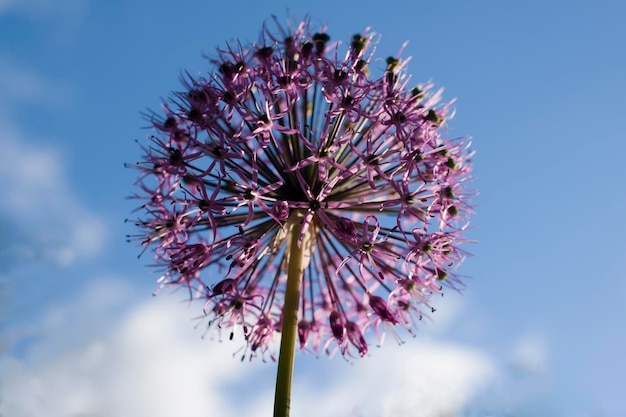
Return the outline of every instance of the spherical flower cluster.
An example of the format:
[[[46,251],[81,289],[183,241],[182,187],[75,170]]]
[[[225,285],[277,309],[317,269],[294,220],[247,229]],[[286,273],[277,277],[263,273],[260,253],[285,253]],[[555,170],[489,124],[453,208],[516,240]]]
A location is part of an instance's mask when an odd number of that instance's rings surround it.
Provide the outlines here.
[[[369,333],[381,340],[385,331],[399,325],[413,334],[424,311],[431,312],[428,299],[446,286],[457,289],[461,284],[454,270],[466,255],[460,248],[471,210],[466,183],[470,177],[470,151],[467,138],[449,139],[442,128],[451,116],[450,103],[440,104],[440,91],[434,91],[432,84],[413,84],[400,57],[378,60],[373,57],[374,34],[368,30],[356,35],[346,44],[332,43],[324,29],[312,35],[309,22],[304,21],[294,29],[264,29],[258,44],[220,49],[212,61],[216,70],[203,77],[184,76],[184,91],[176,92],[163,106],[163,113],[147,115],[156,131],[145,148],[144,159],[135,165],[141,172],[137,185],[144,217],[135,222],[141,230],[135,237],[154,251],[157,266],[162,269],[161,286],[183,286],[189,289],[191,298],[203,300],[210,329],[243,334],[247,342],[246,357],[265,353],[280,329],[292,238],[304,252],[306,260],[300,293],[297,332],[300,348],[361,357],[368,352]]]

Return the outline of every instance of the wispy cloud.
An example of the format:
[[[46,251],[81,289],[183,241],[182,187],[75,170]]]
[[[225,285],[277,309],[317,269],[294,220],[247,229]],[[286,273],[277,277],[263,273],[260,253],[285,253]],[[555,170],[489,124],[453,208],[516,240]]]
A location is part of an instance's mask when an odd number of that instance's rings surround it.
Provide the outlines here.
[[[42,78],[25,69],[21,69],[13,63],[10,63],[10,58],[3,54],[0,64],[0,87],[3,93],[0,102],[5,105],[12,101],[24,101],[41,97],[45,90],[45,83]]]
[[[13,126],[12,118],[20,107],[27,104],[34,104],[44,106],[56,106],[63,105],[65,101],[71,98],[73,94],[72,86],[66,80],[54,79],[38,73],[23,64],[13,56],[0,52],[0,124]],[[7,137],[9,133],[2,133],[1,137]]]
[[[44,105],[55,101],[64,83],[44,78],[8,59],[0,62],[0,90],[4,91],[0,99],[0,181],[3,185],[3,197],[0,201],[0,224],[3,234],[2,255],[30,260],[42,259],[62,265],[71,264],[76,258],[95,255],[102,247],[106,235],[103,221],[72,192],[72,184],[66,170],[62,147],[50,142],[48,138],[32,138],[13,119],[15,111],[25,104]]]
[[[88,0],[66,0],[62,1],[36,0],[0,0],[0,17],[4,14],[13,14],[20,15],[39,20],[75,19],[81,16],[85,11]]]
[[[471,348],[437,340],[419,339],[400,347],[391,343],[386,345],[372,357],[354,364],[351,372],[336,372],[324,379],[322,384],[310,385],[300,380],[306,388],[296,387],[297,391],[306,393],[303,404],[299,407],[297,415],[310,416],[346,416],[357,415],[365,417],[385,416],[402,417],[430,417],[446,415],[458,415],[495,374],[495,366],[485,355]]]
[[[0,386],[0,414],[10,416],[52,417],[83,416],[123,417],[133,415],[203,417],[212,415],[261,417],[271,413],[275,364],[241,363],[232,355],[237,343],[200,340],[200,331],[193,329],[185,306],[172,301],[172,297],[157,297],[141,302],[125,313],[117,316],[110,313],[121,299],[129,299],[127,288],[113,281],[101,281],[71,303],[46,312],[46,322],[41,325],[41,333],[49,336],[25,348],[22,356],[9,359],[4,362],[5,385]],[[293,413],[303,417],[348,417],[357,414],[366,417],[435,417],[460,410],[493,375],[494,365],[481,353],[468,348],[438,341],[412,340],[404,346],[398,347],[390,343],[371,357],[349,365],[340,358],[317,360],[300,356],[294,395]]]
[[[102,220],[81,203],[71,190],[71,184],[64,168],[63,156],[49,144],[37,143],[26,138],[18,131],[7,126],[2,126],[3,134],[0,140],[0,181],[4,186],[3,197],[0,201],[0,217],[17,229],[15,233],[19,236],[29,236],[27,242],[20,243],[20,239],[14,241],[20,248],[14,246],[9,249],[23,254],[27,257],[51,260],[61,265],[68,265],[78,257],[91,256],[97,254],[102,247],[107,232]]]
[[[526,373],[545,372],[548,361],[548,351],[547,340],[543,337],[537,334],[527,334],[518,340],[513,349],[511,360],[511,364],[516,371]]]

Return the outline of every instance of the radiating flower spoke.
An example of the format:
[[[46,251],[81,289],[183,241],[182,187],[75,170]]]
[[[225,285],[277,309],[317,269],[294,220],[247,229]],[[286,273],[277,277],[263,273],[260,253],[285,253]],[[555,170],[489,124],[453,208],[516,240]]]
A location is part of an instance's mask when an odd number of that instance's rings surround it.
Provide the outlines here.
[[[470,181],[472,152],[468,138],[448,138],[443,128],[453,115],[451,103],[441,103],[441,92],[430,83],[414,85],[407,72],[407,60],[391,56],[382,67],[374,63],[373,32],[355,33],[347,43],[332,43],[326,31],[313,32],[308,21],[284,27],[275,19],[276,31],[266,26],[257,44],[233,43],[210,59],[214,69],[204,76],[183,75],[183,90],[174,93],[163,105],[162,112],[146,114],[156,133],[143,148],[143,160],[132,166],[139,170],[137,199],[142,200],[137,239],[154,251],[155,265],[163,269],[159,284],[188,287],[191,297],[203,299],[209,330],[230,337],[239,331],[248,343],[241,357],[275,358],[268,350],[281,328],[292,244],[297,244],[303,274],[298,303],[297,338],[301,350],[339,352],[349,358],[368,355],[372,333],[380,343],[388,330],[400,341],[397,327],[414,334],[421,318],[432,311],[428,299],[446,288],[463,288],[455,269],[468,254],[458,246],[468,241],[464,236],[472,211]]]

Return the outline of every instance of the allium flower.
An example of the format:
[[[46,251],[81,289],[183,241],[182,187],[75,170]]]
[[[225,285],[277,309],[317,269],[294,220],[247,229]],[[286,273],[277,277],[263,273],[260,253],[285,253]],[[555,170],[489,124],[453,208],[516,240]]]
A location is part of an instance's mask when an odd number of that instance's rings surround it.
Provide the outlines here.
[[[346,44],[332,43],[324,29],[314,34],[306,20],[294,29],[264,29],[257,45],[230,45],[211,60],[215,70],[202,77],[184,76],[184,88],[163,104],[163,113],[147,115],[156,131],[145,148],[144,160],[135,166],[141,171],[137,198],[144,200],[137,238],[153,249],[157,264],[163,271],[160,286],[185,286],[193,299],[202,299],[210,331],[244,334],[248,346],[244,358],[265,354],[282,325],[291,253],[301,251],[303,272],[297,295],[297,335],[300,349],[356,356],[366,356],[371,333],[381,341],[385,331],[397,326],[414,333],[424,311],[430,314],[429,298],[447,286],[456,290],[461,284],[454,270],[465,256],[460,248],[471,210],[466,184],[470,175],[470,150],[467,138],[450,139],[442,128],[451,116],[451,103],[440,104],[440,94],[431,84],[415,84],[406,73],[406,61],[394,56],[382,61],[373,57],[374,34],[368,30],[356,35]]]

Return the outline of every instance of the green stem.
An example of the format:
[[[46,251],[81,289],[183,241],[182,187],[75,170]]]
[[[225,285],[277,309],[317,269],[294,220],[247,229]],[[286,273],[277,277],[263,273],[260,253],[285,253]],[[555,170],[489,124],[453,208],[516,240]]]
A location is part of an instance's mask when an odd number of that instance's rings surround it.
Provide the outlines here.
[[[301,247],[298,246],[298,238],[300,234],[302,217],[301,213],[294,212],[288,222],[293,222],[290,239],[289,258],[287,281],[283,311],[281,335],[281,341],[278,364],[274,408],[274,417],[289,417],[290,411],[291,390],[294,364],[297,335],[298,313],[301,286],[304,268],[304,259],[306,239],[303,240]]]

